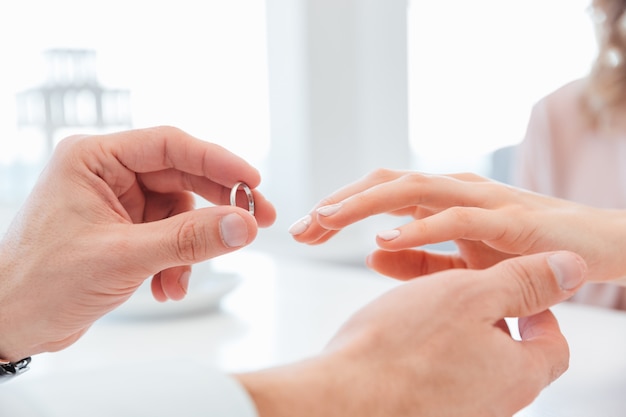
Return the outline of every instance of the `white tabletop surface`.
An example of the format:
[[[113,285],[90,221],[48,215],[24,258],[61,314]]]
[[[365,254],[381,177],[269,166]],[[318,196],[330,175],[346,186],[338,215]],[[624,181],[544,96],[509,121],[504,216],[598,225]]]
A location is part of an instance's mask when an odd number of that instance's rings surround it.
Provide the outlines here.
[[[39,355],[34,358],[31,370],[10,383],[27,389],[29,381],[42,378],[60,384],[74,372],[100,368],[106,364],[116,363],[123,375],[123,367],[141,363],[197,363],[199,367],[205,366],[217,367],[227,372],[255,369],[296,360],[319,351],[342,323],[356,310],[373,298],[396,285],[395,281],[381,277],[363,267],[298,258],[277,257],[247,249],[197,267],[192,280],[189,300],[170,306],[146,302],[146,293],[139,293],[128,307],[97,322],[84,337],[71,347],[61,352]],[[565,303],[553,309],[570,343],[571,353],[570,370],[544,392],[531,406],[518,414],[522,417],[614,417],[626,415],[626,399],[620,395],[626,391],[626,313]],[[215,291],[227,291],[234,275],[239,282],[217,305],[211,293],[215,288],[205,289],[206,280],[222,280],[223,288]],[[158,309],[169,308],[168,316]],[[195,383],[191,375],[189,384]]]

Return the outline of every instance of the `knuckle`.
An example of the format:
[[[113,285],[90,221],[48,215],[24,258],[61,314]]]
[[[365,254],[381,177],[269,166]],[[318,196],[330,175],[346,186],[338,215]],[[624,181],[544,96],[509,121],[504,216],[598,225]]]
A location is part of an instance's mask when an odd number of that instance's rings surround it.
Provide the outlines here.
[[[85,135],[74,135],[63,138],[59,141],[55,147],[55,153],[65,155],[80,147],[84,142],[84,138],[88,136]]]
[[[423,174],[422,174],[415,172],[411,172],[407,173],[404,173],[398,180],[410,186],[414,186],[423,183],[427,177]]]
[[[317,208],[335,204],[336,203],[338,203],[339,199],[333,198],[332,196],[330,197],[326,197],[322,199],[318,202],[316,206]]]
[[[564,357],[564,359],[554,364],[550,368],[550,372],[548,377],[549,379],[548,384],[554,381],[566,372],[569,368],[569,350]]]
[[[55,149],[61,152],[71,148],[77,142],[78,138],[77,136],[70,136],[64,138],[59,141],[55,147]]]
[[[183,263],[187,264],[192,263],[198,259],[200,254],[202,253],[206,243],[203,238],[203,235],[195,223],[191,221],[185,221],[180,226],[176,238],[175,249],[177,256]]]
[[[542,295],[545,289],[541,285],[539,279],[536,279],[536,271],[519,262],[514,262],[505,264],[509,271],[505,271],[505,276],[511,276],[515,285],[511,287],[513,292],[512,296],[519,300],[521,307],[527,311],[534,311],[541,305]]]
[[[466,172],[468,171],[461,173],[461,177],[467,181],[474,182],[489,183],[487,184],[494,183],[491,179],[487,178],[484,177],[473,172]]]
[[[553,362],[547,360],[538,360],[535,358],[530,358],[522,363],[519,371],[527,375],[532,375],[532,385],[533,389],[528,395],[534,398],[544,388],[561,376],[569,367],[569,357],[567,356],[562,360]]]
[[[384,168],[377,168],[367,175],[366,179],[370,180],[386,182],[387,181],[398,177],[398,172],[390,169]]]
[[[161,125],[151,128],[147,128],[148,130],[152,130],[155,132],[159,132],[164,135],[167,136],[177,136],[183,133],[183,131],[179,128],[175,127],[171,125]]]
[[[454,224],[470,224],[474,217],[470,215],[468,208],[459,206],[455,206],[445,210],[450,217]]]

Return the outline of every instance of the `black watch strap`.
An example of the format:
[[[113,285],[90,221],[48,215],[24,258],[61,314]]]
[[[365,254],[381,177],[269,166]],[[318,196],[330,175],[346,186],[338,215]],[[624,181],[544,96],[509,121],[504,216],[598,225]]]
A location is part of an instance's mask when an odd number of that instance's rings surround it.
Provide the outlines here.
[[[28,366],[32,358],[28,357],[23,359],[16,362],[7,362],[0,360],[0,382],[4,382],[11,378],[24,372],[28,370]]]

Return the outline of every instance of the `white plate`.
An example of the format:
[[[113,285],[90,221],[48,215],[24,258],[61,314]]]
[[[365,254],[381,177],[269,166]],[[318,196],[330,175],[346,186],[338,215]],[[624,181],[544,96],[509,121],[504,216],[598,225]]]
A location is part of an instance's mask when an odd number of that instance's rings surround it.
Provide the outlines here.
[[[169,300],[163,303],[155,300],[152,295],[150,287],[151,279],[147,279],[131,298],[125,303],[109,314],[110,317],[117,318],[143,319],[172,317],[213,311],[218,307],[223,297],[235,288],[241,282],[241,277],[236,274],[212,270],[210,261],[192,265],[192,272],[186,297],[182,300],[178,301]]]

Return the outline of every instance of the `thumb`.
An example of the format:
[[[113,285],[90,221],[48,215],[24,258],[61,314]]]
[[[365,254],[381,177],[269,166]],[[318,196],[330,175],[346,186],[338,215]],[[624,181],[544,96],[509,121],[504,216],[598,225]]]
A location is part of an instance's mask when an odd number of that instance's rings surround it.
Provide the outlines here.
[[[571,252],[561,251],[517,257],[504,261],[489,269],[491,273],[489,278],[496,287],[496,293],[502,294],[493,305],[499,310],[492,312],[497,317],[521,317],[533,315],[545,310],[558,303],[565,300],[574,294],[584,281],[587,271],[586,263],[580,256]]]
[[[258,228],[255,218],[246,210],[231,206],[217,206],[188,211],[159,221],[140,224],[133,226],[142,229],[134,234],[143,237],[137,242],[138,250],[145,254],[153,273],[174,266],[192,264],[232,252],[251,243],[257,235]]]

